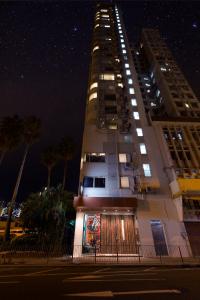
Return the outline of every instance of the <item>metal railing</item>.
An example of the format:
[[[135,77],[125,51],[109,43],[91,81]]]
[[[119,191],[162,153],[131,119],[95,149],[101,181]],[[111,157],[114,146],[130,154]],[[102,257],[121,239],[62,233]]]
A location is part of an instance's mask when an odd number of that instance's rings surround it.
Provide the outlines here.
[[[115,244],[96,246],[98,245],[92,246],[75,245],[73,246],[52,244],[48,245],[42,243],[39,245],[23,245],[1,244],[0,247],[0,264],[51,264],[63,264],[82,263],[99,264],[103,263],[118,264],[145,264],[149,265],[154,264],[175,264],[200,263],[200,256],[194,256],[188,253],[187,246],[181,245],[169,245],[165,248],[152,245],[125,245]]]

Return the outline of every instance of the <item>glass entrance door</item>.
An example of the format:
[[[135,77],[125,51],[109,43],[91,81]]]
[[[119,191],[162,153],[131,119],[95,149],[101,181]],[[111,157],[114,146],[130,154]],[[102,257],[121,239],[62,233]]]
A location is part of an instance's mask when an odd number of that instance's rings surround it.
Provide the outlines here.
[[[156,255],[159,256],[168,256],[168,251],[165,237],[163,225],[160,221],[161,220],[152,220],[151,222],[151,226],[154,243]]]

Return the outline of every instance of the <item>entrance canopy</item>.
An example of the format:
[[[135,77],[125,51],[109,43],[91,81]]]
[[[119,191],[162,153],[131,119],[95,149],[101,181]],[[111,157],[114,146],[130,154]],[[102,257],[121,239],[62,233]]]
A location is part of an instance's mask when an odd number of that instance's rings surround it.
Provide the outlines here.
[[[137,199],[134,197],[86,197],[78,196],[74,198],[74,206],[75,208],[79,207],[93,209],[113,208],[127,208],[136,209],[137,207]]]

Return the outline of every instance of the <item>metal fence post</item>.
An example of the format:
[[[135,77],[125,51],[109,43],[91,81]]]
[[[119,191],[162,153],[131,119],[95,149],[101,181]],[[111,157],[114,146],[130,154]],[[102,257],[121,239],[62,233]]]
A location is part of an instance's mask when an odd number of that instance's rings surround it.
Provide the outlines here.
[[[179,245],[178,247],[179,251],[182,264],[184,263],[184,262],[183,258],[182,253]]]
[[[138,255],[139,265],[141,263],[140,252],[140,245],[136,245],[138,246]]]

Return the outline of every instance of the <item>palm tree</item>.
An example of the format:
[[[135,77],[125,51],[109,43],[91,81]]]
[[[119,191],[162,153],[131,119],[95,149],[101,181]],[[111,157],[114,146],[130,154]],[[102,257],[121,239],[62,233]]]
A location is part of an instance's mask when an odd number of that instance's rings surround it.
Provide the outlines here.
[[[16,200],[21,179],[24,167],[29,150],[32,145],[39,140],[41,129],[41,123],[40,119],[39,119],[34,116],[28,116],[30,117],[25,117],[23,120],[23,141],[25,144],[25,148],[23,157],[19,171],[17,179],[10,204],[10,208],[9,208],[7,221],[6,225],[5,234],[4,238],[6,241],[10,239],[10,229],[12,214],[14,206]]]
[[[58,152],[61,159],[62,160],[64,161],[63,181],[62,186],[62,190],[64,190],[65,189],[66,181],[67,167],[68,161],[72,159],[74,155],[75,151],[75,144],[72,138],[68,137],[64,137],[61,141],[58,148]]]
[[[43,163],[45,167],[47,167],[48,172],[47,185],[48,190],[50,187],[51,177],[51,173],[53,168],[56,164],[58,160],[58,155],[56,150],[55,147],[51,146],[48,146],[43,152],[41,156],[42,163]]]
[[[7,116],[1,119],[0,124],[0,166],[7,152],[11,151],[18,147],[20,145],[22,138],[22,119],[21,119],[16,115],[12,116],[14,117]]]

